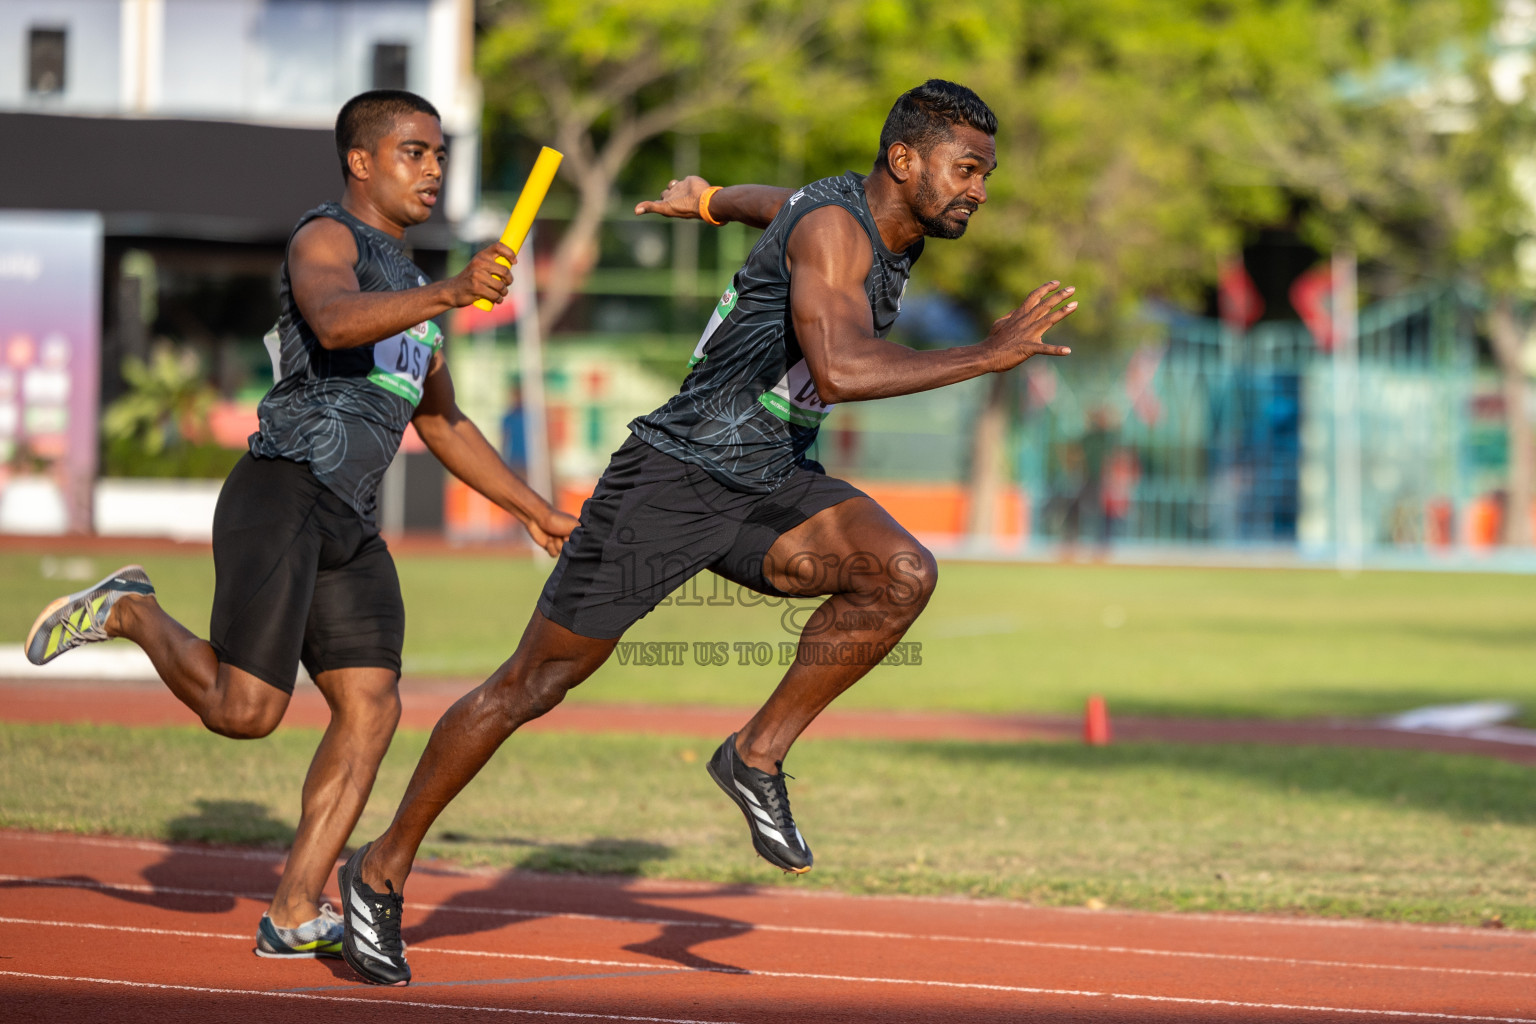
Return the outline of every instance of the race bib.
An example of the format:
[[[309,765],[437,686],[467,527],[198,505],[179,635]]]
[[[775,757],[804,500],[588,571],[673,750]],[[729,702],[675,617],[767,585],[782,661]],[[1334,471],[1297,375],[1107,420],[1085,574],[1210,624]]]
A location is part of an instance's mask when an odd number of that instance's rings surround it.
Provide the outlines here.
[[[376,343],[374,347],[375,366],[367,376],[370,381],[415,405],[421,401],[423,383],[430,368],[432,357],[443,344],[442,332],[433,321],[426,321],[395,336]]]
[[[816,389],[807,365],[803,359],[789,369],[774,388],[759,397],[759,402],[777,417],[797,426],[808,427],[819,426],[834,407],[822,401]]]

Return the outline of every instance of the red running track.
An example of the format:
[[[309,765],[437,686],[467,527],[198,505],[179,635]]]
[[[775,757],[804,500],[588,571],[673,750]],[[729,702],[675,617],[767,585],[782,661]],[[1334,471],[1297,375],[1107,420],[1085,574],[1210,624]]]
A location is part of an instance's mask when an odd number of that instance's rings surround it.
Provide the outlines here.
[[[395,1022],[508,1021],[861,1024],[865,1022],[1217,1022],[1536,1021],[1536,934],[1348,922],[1029,908],[1002,902],[853,897],[749,887],[419,869],[410,882],[405,934],[417,980],[407,989],[368,988],[336,961],[277,962],[252,956],[254,927],[276,881],[281,859],[262,852],[59,835],[0,832],[0,1018],[10,1021],[84,1022],[258,1021]]]

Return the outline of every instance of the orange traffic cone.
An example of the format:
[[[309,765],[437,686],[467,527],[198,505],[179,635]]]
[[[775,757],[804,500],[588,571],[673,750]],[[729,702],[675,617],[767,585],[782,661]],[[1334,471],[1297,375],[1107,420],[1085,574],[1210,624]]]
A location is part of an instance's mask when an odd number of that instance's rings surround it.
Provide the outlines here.
[[[1087,701],[1084,724],[1084,742],[1090,745],[1108,745],[1112,739],[1106,706],[1102,696],[1092,694]]]

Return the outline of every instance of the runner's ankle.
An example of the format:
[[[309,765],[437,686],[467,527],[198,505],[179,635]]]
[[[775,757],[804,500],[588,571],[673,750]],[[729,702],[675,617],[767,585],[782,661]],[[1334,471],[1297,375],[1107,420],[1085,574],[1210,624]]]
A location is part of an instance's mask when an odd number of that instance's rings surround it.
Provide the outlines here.
[[[267,913],[273,924],[281,928],[292,929],[314,920],[320,916],[319,906],[315,901],[286,903],[280,907],[275,903],[269,906]]]
[[[136,623],[142,602],[154,602],[154,597],[146,595],[124,595],[115,602],[109,612],[103,627],[108,636],[114,638],[128,636]]]

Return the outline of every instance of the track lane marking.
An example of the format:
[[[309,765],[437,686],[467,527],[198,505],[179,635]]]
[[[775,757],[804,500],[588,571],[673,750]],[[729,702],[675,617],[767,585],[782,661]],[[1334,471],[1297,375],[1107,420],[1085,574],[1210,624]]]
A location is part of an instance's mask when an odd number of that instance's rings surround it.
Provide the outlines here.
[[[1454,935],[1477,936],[1484,939],[1516,942],[1536,940],[1536,934],[1514,930],[1491,930],[1469,926],[1424,924],[1405,922],[1317,918],[1268,917],[1255,914],[1216,914],[1190,911],[1168,912],[1114,909],[1092,910],[1077,906],[1034,906],[1006,900],[938,896],[902,895],[902,902],[955,907],[962,904],[1017,913],[1024,912],[1099,917],[1113,916],[1170,920],[1176,922],[1203,921],[1224,924],[1247,924],[1280,927],[1408,931],[1440,936]],[[37,841],[198,855],[213,858],[224,857],[281,864],[287,855],[265,851],[213,848],[110,837],[61,835],[0,830],[0,843],[13,842],[23,845]],[[832,891],[765,886],[756,890],[757,897],[808,900],[848,901],[868,898]],[[448,870],[441,875],[468,879],[491,876],[480,873]],[[270,900],[273,894],[239,894],[208,891],[209,895],[237,895],[243,898]],[[678,884],[709,888],[708,883],[674,880]],[[535,876],[541,882],[554,876]]]
[[[414,991],[422,988],[520,985],[568,981],[585,981],[635,977],[656,977],[658,972],[648,970],[540,976],[521,978],[424,982],[413,980],[409,987]],[[356,982],[350,985],[320,986],[278,990],[293,993],[305,993],[335,991],[356,991]]]
[[[765,970],[691,967],[683,965],[517,953],[414,946],[412,952],[483,958],[627,968],[634,972],[728,975],[873,984],[886,984],[1039,995],[1059,995],[1276,1010],[1410,1016],[1416,1018],[1461,1021],[1488,1021],[1506,1024],[1536,1024],[1536,1019],[1435,1013],[1422,1011],[1315,1006],[1094,991],[906,978],[886,978]],[[69,922],[37,921],[0,917],[0,923],[16,923],[189,937],[252,941],[244,934],[215,933]],[[472,979],[450,983],[462,986],[499,985],[495,980],[477,981]],[[311,990],[278,990],[296,994]]]
[[[217,848],[172,844],[150,840],[137,840],[109,837],[62,835],[46,833],[27,834],[11,832],[0,832],[0,842],[17,842],[23,845],[35,842],[46,842],[70,845],[93,846],[121,849],[135,849],[156,852],[265,862],[280,863],[286,858],[286,854],[269,851]]]
[[[912,942],[923,941],[978,944],[1063,951],[1191,959],[1348,970],[1372,970],[1536,979],[1536,972],[1508,971],[1424,965],[1390,964],[1176,950],[973,936],[939,935],[765,924],[700,921],[562,912],[548,912],[500,908],[482,908],[415,903],[412,911],[468,913],[524,919],[564,919],[720,930],[735,934],[746,934],[753,931]],[[270,901],[272,893],[244,893],[97,882],[93,880],[33,879],[0,874],[0,882],[22,881],[44,886],[141,893],[246,899]],[[56,922],[2,918],[13,923],[47,924]]]
[[[859,984],[885,984],[964,989],[1016,994],[1073,997],[1251,1009],[1293,1011],[1500,1024],[1536,1024],[1536,1019],[1423,1011],[1341,1007],[1228,1000],[1067,989],[1060,989],[907,979],[877,978],[776,971],[742,972],[682,968],[689,973],[712,974],[743,974],[754,977],[847,982]],[[656,1022],[660,1024],[723,1024],[719,1022],[650,1017],[430,1003],[406,999],[334,996],[285,990],[242,990],[73,976],[59,976],[0,970],[0,976],[72,983],[86,983],[211,994],[318,1000],[336,1002],[400,1005],[460,1011],[477,1011],[620,1021]]]
[[[462,1012],[469,1011],[596,1020],[641,1022],[645,1024],[731,1024],[733,1022],[659,1017],[457,1004],[442,1004],[402,998],[333,996],[316,993],[275,990],[236,989],[133,981],[82,976],[64,976],[4,970],[0,970],[0,976],[48,981],[118,986],[167,991],[179,991],[207,995],[249,996],[372,1005],[401,1006]]]

